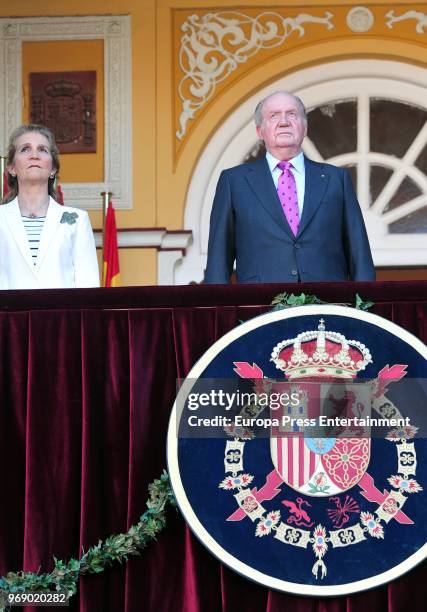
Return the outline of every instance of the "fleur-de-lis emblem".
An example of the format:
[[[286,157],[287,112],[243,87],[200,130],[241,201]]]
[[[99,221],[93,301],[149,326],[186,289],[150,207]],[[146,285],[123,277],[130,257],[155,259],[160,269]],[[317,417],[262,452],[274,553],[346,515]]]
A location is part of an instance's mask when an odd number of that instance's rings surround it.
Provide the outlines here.
[[[76,219],[78,218],[78,214],[74,212],[64,212],[61,218],[60,223],[66,223],[70,225],[72,225],[76,223]]]

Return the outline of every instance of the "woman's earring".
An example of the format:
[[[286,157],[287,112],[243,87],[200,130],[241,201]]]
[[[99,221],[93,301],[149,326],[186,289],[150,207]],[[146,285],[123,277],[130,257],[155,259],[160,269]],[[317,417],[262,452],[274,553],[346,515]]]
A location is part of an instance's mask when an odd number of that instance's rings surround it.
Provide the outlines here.
[[[50,178],[53,179],[55,178],[55,173],[52,172],[50,175]]]
[[[10,171],[9,173],[12,177],[16,177],[16,173],[14,171]]]

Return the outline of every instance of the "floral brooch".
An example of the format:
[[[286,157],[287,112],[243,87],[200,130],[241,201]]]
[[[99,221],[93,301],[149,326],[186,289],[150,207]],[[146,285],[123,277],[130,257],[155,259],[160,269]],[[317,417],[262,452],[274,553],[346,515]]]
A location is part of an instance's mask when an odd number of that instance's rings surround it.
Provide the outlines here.
[[[70,212],[64,212],[61,218],[60,223],[66,223],[71,225],[76,223],[76,219],[78,218],[78,214],[74,212],[68,213]]]

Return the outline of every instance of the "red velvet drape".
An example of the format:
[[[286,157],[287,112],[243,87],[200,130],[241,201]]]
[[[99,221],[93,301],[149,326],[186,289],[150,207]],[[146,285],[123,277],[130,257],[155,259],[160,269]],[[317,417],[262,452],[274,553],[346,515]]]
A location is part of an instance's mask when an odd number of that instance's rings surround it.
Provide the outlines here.
[[[385,283],[280,286],[174,287],[18,292],[0,292],[0,395],[3,405],[0,413],[1,469],[0,571],[33,570],[50,571],[53,556],[66,559],[115,532],[124,531],[144,512],[148,485],[165,468],[165,438],[170,410],[175,396],[176,379],[184,376],[197,359],[215,340],[240,322],[265,311],[273,296],[284,290],[311,293],[330,302],[354,302],[355,292],[376,302],[372,311],[392,320],[427,342],[427,283]],[[179,612],[234,612],[239,609],[248,612],[347,612],[425,610],[427,566],[423,565],[388,586],[351,597],[323,600],[276,593],[250,582],[222,566],[191,536],[180,515],[171,509],[167,528],[141,557],[98,576],[83,577],[70,609],[85,612]]]

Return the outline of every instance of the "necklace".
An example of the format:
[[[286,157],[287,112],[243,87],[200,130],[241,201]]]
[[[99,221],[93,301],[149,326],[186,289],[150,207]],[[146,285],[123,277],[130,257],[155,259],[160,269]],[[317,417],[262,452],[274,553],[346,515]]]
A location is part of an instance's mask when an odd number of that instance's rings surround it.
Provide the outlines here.
[[[38,215],[40,214],[31,213],[25,214],[21,212],[21,216],[26,217],[32,219],[41,218],[46,216],[46,212],[45,214]]]
[[[47,201],[35,211],[31,211],[26,208],[20,206],[20,211],[22,216],[33,219],[46,216],[48,205],[49,207],[49,201]]]

